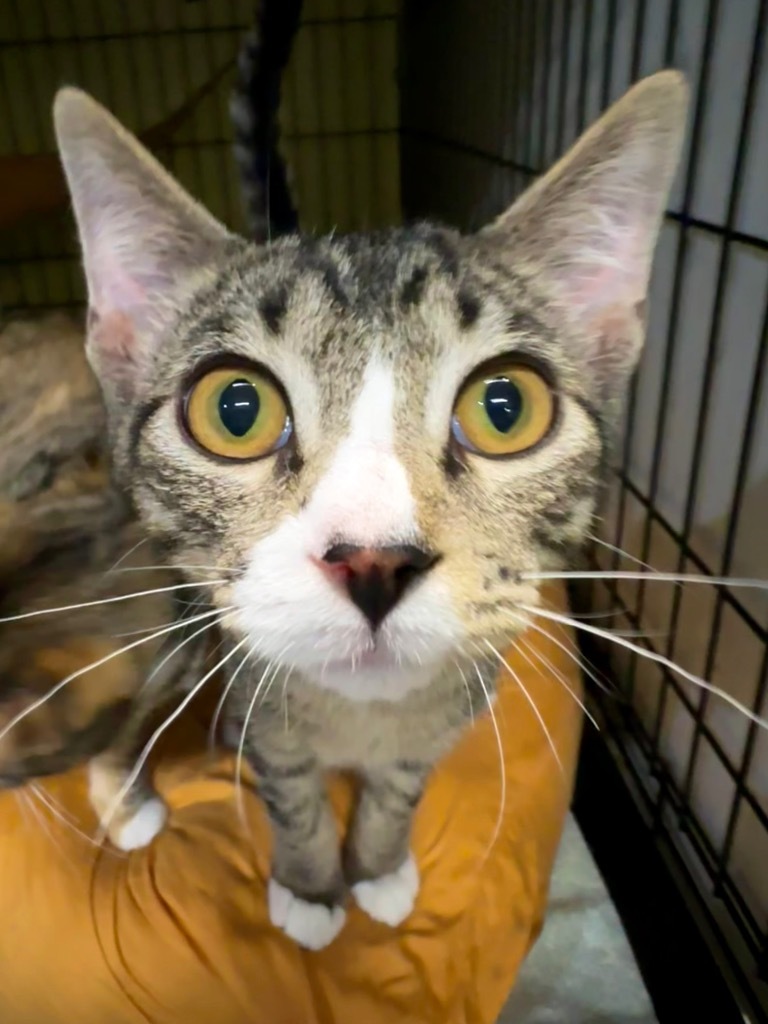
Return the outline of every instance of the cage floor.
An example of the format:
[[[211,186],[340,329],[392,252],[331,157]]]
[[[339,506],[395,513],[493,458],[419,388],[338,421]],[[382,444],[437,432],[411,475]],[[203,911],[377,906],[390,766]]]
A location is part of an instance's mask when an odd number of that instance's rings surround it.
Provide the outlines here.
[[[548,915],[542,935],[524,966],[513,994],[499,1020],[499,1024],[612,1024],[656,1024],[657,1019],[617,913],[589,850],[574,819],[568,818],[553,876]]]

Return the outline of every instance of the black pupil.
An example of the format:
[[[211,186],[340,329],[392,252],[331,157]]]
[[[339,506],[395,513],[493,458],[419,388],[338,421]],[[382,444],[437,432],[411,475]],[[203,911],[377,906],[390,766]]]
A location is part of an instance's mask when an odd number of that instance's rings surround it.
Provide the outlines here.
[[[513,381],[505,378],[487,381],[484,399],[485,410],[490,421],[498,432],[506,434],[516,425],[523,411],[523,397],[519,388]]]
[[[221,393],[218,404],[219,414],[222,423],[228,432],[236,437],[244,437],[253,426],[258,416],[260,408],[260,401],[258,393],[253,383],[245,379],[236,379],[226,386]]]

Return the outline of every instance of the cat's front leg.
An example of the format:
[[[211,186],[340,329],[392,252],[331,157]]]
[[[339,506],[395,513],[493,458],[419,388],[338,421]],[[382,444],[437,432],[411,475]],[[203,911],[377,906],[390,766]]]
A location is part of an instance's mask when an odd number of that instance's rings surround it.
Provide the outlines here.
[[[343,905],[346,890],[341,867],[339,836],[327,795],[324,777],[316,760],[297,744],[294,748],[287,740],[284,732],[278,727],[278,740],[263,733],[246,742],[246,754],[257,775],[259,790],[270,819],[274,840],[271,874],[268,891],[270,921],[299,944],[310,949],[319,949],[328,945],[342,929],[346,917]]]
[[[410,834],[414,811],[422,795],[431,766],[417,762],[401,761],[386,767],[365,772],[359,800],[344,852],[345,877],[359,906],[374,919],[393,927],[397,926],[409,916],[414,906],[419,888],[418,868],[410,851]]]

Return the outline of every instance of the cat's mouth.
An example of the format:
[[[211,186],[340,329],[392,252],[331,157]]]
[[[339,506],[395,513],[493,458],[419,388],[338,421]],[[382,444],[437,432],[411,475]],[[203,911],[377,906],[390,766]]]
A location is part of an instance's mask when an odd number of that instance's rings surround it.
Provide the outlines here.
[[[348,656],[344,658],[330,659],[324,663],[323,670],[331,673],[340,672],[391,671],[403,667],[402,659],[398,657],[384,645],[374,640],[370,648],[358,654]]]

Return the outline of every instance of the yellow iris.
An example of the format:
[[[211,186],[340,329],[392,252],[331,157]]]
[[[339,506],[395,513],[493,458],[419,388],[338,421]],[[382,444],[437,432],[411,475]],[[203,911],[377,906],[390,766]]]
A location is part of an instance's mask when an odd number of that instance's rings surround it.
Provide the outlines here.
[[[470,379],[460,392],[454,411],[454,434],[459,442],[469,449],[483,455],[499,457],[520,453],[536,445],[548,432],[554,419],[555,405],[551,388],[541,375],[528,366],[511,364],[495,370],[483,370]]]
[[[215,455],[234,460],[248,460],[264,457],[283,445],[290,435],[291,424],[285,400],[276,385],[256,370],[234,367],[213,369],[195,383],[187,398],[185,409],[186,425],[192,437],[202,448]]]

